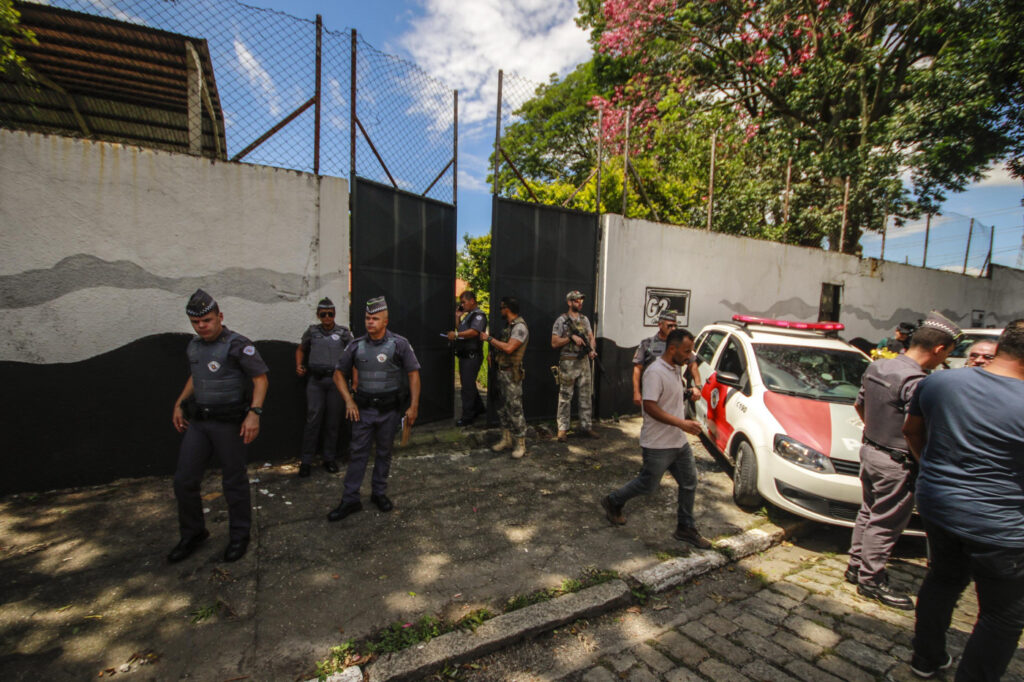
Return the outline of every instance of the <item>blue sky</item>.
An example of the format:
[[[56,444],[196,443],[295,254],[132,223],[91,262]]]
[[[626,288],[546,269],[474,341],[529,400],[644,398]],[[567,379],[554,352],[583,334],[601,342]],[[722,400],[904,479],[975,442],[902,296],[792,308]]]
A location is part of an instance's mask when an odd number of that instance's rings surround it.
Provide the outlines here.
[[[576,0],[380,0],[360,3],[352,0],[249,0],[248,5],[271,8],[310,20],[321,13],[325,26],[335,31],[353,27],[377,49],[406,58],[460,92],[459,234],[485,235],[490,224],[490,195],[485,182],[488,158],[493,146],[495,100],[498,68],[538,82],[545,81],[550,73],[565,74],[591,54],[585,33],[574,25]],[[967,192],[950,196],[942,210],[953,215],[933,218],[928,264],[935,267],[962,263],[969,222],[964,216],[974,216],[979,224],[995,227],[994,262],[1014,266],[1024,231],[1023,185],[997,165],[982,182],[971,186]],[[891,233],[886,248],[888,258],[920,264],[923,251],[924,220]],[[975,233],[969,267],[981,265],[975,254],[987,249],[987,235],[982,228]],[[863,241],[865,255],[878,255],[881,240],[868,234]]]

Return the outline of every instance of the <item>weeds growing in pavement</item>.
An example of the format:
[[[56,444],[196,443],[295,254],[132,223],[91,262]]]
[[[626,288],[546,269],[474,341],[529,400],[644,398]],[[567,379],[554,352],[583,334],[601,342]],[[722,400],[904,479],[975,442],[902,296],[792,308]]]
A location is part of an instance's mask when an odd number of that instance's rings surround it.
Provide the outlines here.
[[[748,576],[753,579],[757,581],[762,587],[766,587],[771,586],[772,582],[768,576],[760,570],[755,569],[748,572]]]
[[[577,579],[564,579],[558,588],[548,588],[524,595],[517,595],[507,600],[504,609],[505,614],[534,604],[544,602],[566,594],[577,592],[583,589],[604,583],[617,578],[618,574],[614,571],[600,570],[593,567],[586,567]]]
[[[202,606],[191,612],[190,622],[193,624],[197,624],[210,618],[218,613],[221,607],[221,603],[219,601]]]

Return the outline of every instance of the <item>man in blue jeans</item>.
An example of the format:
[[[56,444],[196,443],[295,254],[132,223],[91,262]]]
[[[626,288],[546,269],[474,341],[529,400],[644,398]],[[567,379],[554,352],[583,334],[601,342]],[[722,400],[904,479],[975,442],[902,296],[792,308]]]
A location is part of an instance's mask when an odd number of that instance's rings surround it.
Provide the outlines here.
[[[676,329],[667,334],[665,351],[644,371],[642,379],[642,400],[643,422],[640,438],[643,462],[639,475],[620,489],[613,492],[600,500],[607,518],[613,525],[622,525],[626,523],[622,511],[624,504],[635,496],[655,492],[666,470],[674,477],[678,485],[677,527],[672,537],[703,549],[709,548],[712,544],[700,534],[694,525],[693,508],[697,478],[694,457],[685,433],[700,435],[699,426],[696,421],[684,419],[686,399],[679,368],[688,366],[692,356],[694,336],[686,329]]]
[[[938,373],[923,380],[912,398],[903,431],[911,450],[920,457],[921,468],[917,484],[917,505],[927,533],[931,552],[929,569],[918,594],[912,670],[918,677],[928,678],[953,664],[944,641],[957,600],[972,578],[975,582],[979,607],[978,619],[963,652],[955,680],[1000,680],[1015,652],[1024,626],[1024,410],[1024,318],[1008,324],[998,342],[995,358],[986,366]]]

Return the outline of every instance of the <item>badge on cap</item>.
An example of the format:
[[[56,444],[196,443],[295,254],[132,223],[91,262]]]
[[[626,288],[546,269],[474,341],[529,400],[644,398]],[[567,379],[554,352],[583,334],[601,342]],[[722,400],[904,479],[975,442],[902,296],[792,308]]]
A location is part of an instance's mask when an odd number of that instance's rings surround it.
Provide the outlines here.
[[[242,352],[247,355],[249,356],[253,356],[255,354],[256,350],[254,346],[253,345],[249,345],[244,347]]]

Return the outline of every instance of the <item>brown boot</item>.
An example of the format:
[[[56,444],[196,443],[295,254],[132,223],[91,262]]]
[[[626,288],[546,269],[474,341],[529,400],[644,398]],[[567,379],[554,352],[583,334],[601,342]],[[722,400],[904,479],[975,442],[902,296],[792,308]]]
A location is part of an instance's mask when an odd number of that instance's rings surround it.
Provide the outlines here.
[[[517,438],[515,442],[515,447],[511,454],[512,457],[517,459],[521,458],[526,454],[526,450],[525,437],[521,438]]]
[[[612,525],[624,525],[626,521],[622,513],[623,507],[620,505],[615,505],[609,496],[605,496],[601,501],[601,505],[605,511],[606,518]]]
[[[567,438],[567,431],[563,430],[559,430],[557,433],[556,440],[559,442],[566,442]]]
[[[504,429],[502,432],[502,437],[491,449],[495,452],[500,452],[512,446],[513,445],[513,441],[510,430]]]

